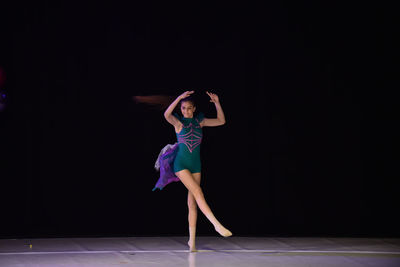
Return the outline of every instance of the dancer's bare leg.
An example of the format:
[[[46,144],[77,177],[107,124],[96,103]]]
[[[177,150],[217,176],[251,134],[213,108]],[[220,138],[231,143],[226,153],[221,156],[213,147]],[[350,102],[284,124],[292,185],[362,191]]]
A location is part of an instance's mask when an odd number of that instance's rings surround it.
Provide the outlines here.
[[[188,212],[189,232],[189,239],[188,244],[190,248],[190,252],[194,252],[197,251],[196,248],[195,244],[196,234],[197,214],[197,204],[193,194],[188,191]],[[201,173],[193,173],[192,175],[197,184],[200,185],[201,175]]]
[[[196,182],[192,175],[187,169],[174,173],[179,177],[181,181],[194,197],[198,206],[203,213],[214,226],[215,230],[221,235],[225,237],[231,236],[233,234],[229,230],[222,226],[222,225],[215,217],[205,200],[201,187]]]

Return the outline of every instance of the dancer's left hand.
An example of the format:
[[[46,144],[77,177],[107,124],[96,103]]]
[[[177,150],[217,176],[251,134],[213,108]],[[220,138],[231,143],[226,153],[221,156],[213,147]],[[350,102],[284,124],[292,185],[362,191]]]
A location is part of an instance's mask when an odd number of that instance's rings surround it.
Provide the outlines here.
[[[217,103],[219,103],[219,99],[218,95],[214,94],[215,93],[211,93],[207,91],[205,92],[208,94],[210,98],[210,102]]]

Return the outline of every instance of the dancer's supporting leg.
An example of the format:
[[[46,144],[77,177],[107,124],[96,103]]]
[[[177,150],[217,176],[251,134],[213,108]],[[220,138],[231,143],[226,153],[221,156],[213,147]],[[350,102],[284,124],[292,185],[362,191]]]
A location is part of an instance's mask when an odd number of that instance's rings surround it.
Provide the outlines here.
[[[189,239],[188,244],[190,248],[190,251],[193,252],[197,251],[196,248],[195,244],[196,234],[197,214],[197,204],[193,194],[188,191],[188,213],[189,233]],[[193,173],[192,175],[197,184],[200,186],[201,174],[202,173]]]
[[[176,174],[180,179],[185,186],[193,195],[195,199],[198,206],[203,213],[214,226],[215,230],[221,235],[225,237],[231,236],[233,234],[229,230],[222,226],[222,225],[215,217],[205,200],[204,195],[200,186],[196,182],[192,175],[189,171],[185,169],[178,172]]]

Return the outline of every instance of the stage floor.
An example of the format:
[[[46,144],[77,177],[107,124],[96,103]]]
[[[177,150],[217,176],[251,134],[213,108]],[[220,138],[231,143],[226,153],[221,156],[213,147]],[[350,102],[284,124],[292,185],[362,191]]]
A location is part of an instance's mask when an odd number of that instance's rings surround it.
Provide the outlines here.
[[[228,238],[216,237],[197,237],[197,252],[189,254],[187,244],[187,237],[131,237],[119,238],[64,238],[42,239],[0,239],[0,267],[29,266],[73,267],[80,266],[90,267],[101,266],[149,266],[176,267],[180,266],[195,267],[205,266],[210,267],[218,266],[231,267],[244,266],[248,267],[301,266],[333,267],[360,266],[376,266],[383,267],[400,266],[400,239],[381,238],[280,238],[232,237]]]

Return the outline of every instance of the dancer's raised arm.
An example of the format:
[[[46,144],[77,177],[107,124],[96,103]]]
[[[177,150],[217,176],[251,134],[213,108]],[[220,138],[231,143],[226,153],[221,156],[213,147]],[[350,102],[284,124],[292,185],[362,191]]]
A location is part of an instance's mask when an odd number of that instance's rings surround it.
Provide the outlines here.
[[[195,92],[193,91],[186,91],[175,99],[169,106],[164,113],[164,116],[167,121],[174,126],[177,127],[179,126],[180,122],[176,117],[172,115],[172,113],[181,99],[183,99],[189,96]]]
[[[218,126],[223,125],[226,123],[225,118],[225,116],[220,103],[219,101],[219,97],[215,94],[211,93],[207,91],[206,93],[208,94],[210,98],[210,102],[213,102],[215,105],[217,112],[217,118],[204,118],[204,119],[200,124],[202,127],[207,126]]]

